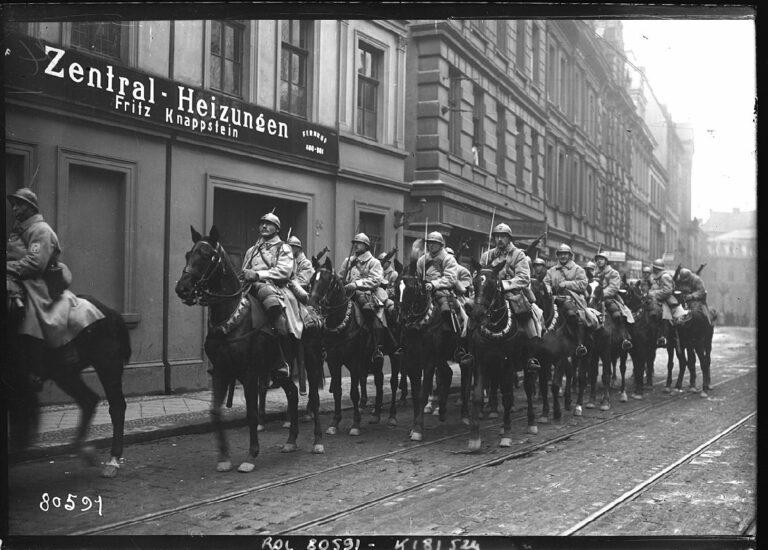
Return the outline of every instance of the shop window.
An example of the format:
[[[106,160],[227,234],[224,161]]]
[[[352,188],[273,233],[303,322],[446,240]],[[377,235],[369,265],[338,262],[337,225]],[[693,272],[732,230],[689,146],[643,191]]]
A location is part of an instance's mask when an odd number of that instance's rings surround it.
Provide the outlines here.
[[[210,85],[212,89],[236,96],[242,96],[243,68],[243,47],[244,25],[234,21],[211,21],[210,59]]]
[[[379,90],[381,75],[381,68],[383,52],[361,41],[359,41],[357,50],[358,60],[357,105],[357,133],[372,139],[377,139],[378,116],[380,111],[379,104]]]
[[[475,85],[473,93],[474,97],[473,113],[472,117],[473,123],[473,161],[475,165],[483,168],[485,167],[483,155],[484,137],[484,121],[485,115],[484,94],[482,90],[479,86]]]
[[[377,254],[383,250],[384,242],[384,226],[385,218],[383,214],[379,214],[368,212],[360,212],[359,217],[359,224],[360,232],[365,233],[369,238],[371,242],[371,252]]]
[[[501,102],[497,102],[497,122],[496,126],[497,134],[497,143],[496,156],[497,174],[498,178],[506,179],[506,159],[507,153],[506,149],[507,119],[506,110]]]
[[[449,148],[451,153],[460,156],[461,152],[462,114],[461,110],[462,100],[462,80],[461,73],[455,68],[449,69],[449,79],[450,83],[448,104],[449,126]]]
[[[123,311],[125,306],[125,247],[126,225],[126,174],[120,172],[80,165],[70,164],[69,169],[69,181],[67,201],[67,230],[62,242],[62,261],[69,266],[73,274],[72,291],[77,294],[91,294],[118,311]]]
[[[76,48],[82,49],[88,52],[119,60],[122,58],[122,49],[124,38],[123,28],[121,23],[113,22],[73,22],[71,25],[71,45]]]
[[[280,99],[281,109],[301,117],[307,118],[307,107],[309,64],[310,57],[312,21],[306,20],[283,20],[281,24],[281,80]]]

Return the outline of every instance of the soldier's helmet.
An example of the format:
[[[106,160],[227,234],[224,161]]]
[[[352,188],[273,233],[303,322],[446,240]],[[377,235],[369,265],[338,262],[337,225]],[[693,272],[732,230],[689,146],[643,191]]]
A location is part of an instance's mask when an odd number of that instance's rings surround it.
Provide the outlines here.
[[[264,222],[273,223],[271,224],[275,225],[278,231],[281,229],[281,225],[280,220],[277,216],[271,213],[267,213],[260,218],[259,223]]]
[[[298,248],[303,248],[303,246],[299,238],[295,236],[292,236],[288,239],[287,243],[291,246],[300,247]]]
[[[588,261],[585,266],[585,269],[592,269],[592,270],[596,269],[596,264],[592,261]]]
[[[662,259],[659,258],[654,260],[652,266],[653,270],[658,270],[660,271],[665,269],[664,263]]]
[[[691,279],[692,277],[692,272],[690,269],[686,268],[682,268],[679,273],[677,278],[681,281],[687,281]]]
[[[644,266],[642,269],[642,273],[645,274],[650,274],[651,272],[651,267],[649,266]]]
[[[432,242],[442,244],[440,245],[445,246],[445,242],[443,237],[441,233],[436,231],[429,233],[426,240],[427,243]]]
[[[446,247],[445,249],[447,254],[452,255],[456,255],[451,247]]]
[[[602,258],[606,260],[606,262],[609,262],[610,261],[605,252],[599,251],[598,252],[594,257],[594,259],[596,262],[598,258]]]
[[[563,254],[567,254],[571,256],[573,256],[573,254],[572,250],[570,246],[566,244],[561,244],[558,248],[556,254],[558,255]]]
[[[506,234],[512,239],[513,235],[511,228],[507,224],[503,223],[499,223],[493,230],[492,235],[502,234]]]
[[[362,233],[358,233],[358,234],[354,236],[351,242],[354,243],[361,243],[365,245],[366,245],[369,249],[371,245],[369,237],[366,234]]]
[[[533,264],[534,266],[539,265],[546,266],[546,262],[541,258],[535,258],[537,259],[533,260]]]
[[[19,189],[14,193],[7,195],[7,199],[11,202],[15,200],[25,203],[31,206],[39,213],[39,208],[37,196],[31,189],[25,187]]]

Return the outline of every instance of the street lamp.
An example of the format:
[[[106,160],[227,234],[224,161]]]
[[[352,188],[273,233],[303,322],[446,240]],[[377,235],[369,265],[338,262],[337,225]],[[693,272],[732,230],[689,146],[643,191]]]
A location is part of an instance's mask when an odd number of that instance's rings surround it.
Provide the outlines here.
[[[419,201],[419,206],[412,210],[405,211],[395,210],[393,214],[395,219],[393,226],[396,229],[405,225],[408,221],[408,217],[412,215],[417,214],[423,211],[427,202],[426,198],[421,198]]]

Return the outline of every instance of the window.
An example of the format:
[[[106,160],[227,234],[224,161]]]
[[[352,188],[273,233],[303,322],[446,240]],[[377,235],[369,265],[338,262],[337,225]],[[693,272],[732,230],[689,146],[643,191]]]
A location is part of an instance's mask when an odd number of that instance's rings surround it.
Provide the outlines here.
[[[306,118],[307,116],[307,99],[308,65],[310,42],[310,33],[312,21],[306,20],[283,20],[281,24],[281,75],[280,104],[282,110]]]
[[[483,151],[484,139],[484,120],[485,116],[484,95],[483,91],[479,86],[475,86],[473,93],[474,97],[473,114],[473,150],[474,162],[476,166],[484,167]]]
[[[555,201],[555,189],[556,175],[554,169],[554,161],[555,157],[554,152],[554,146],[548,143],[546,147],[545,164],[546,168],[545,177],[546,184],[545,191],[545,199],[552,207],[551,203]]]
[[[448,105],[449,123],[449,144],[450,152],[456,155],[461,155],[461,143],[462,121],[461,104],[462,106],[462,84],[461,73],[452,67],[449,71],[449,78],[450,84]]]
[[[485,21],[483,20],[474,19],[470,21],[471,30],[472,29],[473,30],[482,36],[483,34],[484,36],[485,28]]]
[[[378,94],[380,79],[380,70],[382,52],[361,41],[358,45],[358,79],[357,102],[357,133],[374,140],[377,136]]]
[[[548,99],[551,101],[555,101],[557,95],[556,92],[557,89],[556,84],[556,59],[554,46],[550,46],[547,65],[547,89]]]
[[[211,88],[229,94],[237,96],[242,96],[243,29],[243,25],[233,21],[211,21],[210,60],[211,80]]]
[[[515,185],[521,189],[525,189],[524,174],[524,169],[525,159],[524,155],[525,135],[525,125],[520,117],[516,117],[516,130],[517,134],[515,139],[516,161]]]
[[[539,176],[539,134],[534,130],[531,131],[532,137],[531,157],[532,175],[531,181],[532,183],[532,193],[535,197],[539,195],[539,188],[538,184]]]
[[[498,51],[504,55],[508,55],[509,51],[508,40],[509,40],[508,33],[508,20],[497,20],[497,27],[496,42]]]
[[[497,176],[500,178],[506,179],[506,143],[507,123],[506,110],[501,102],[497,102],[497,123],[496,127],[497,135],[496,163],[497,167]]]
[[[565,57],[561,55],[560,62],[559,87],[559,106],[561,111],[565,114],[566,110],[568,95],[567,91],[568,69],[568,63]]]
[[[525,72],[526,48],[526,20],[518,20],[516,26],[517,31],[516,42],[516,65],[521,72]]]
[[[384,235],[384,215],[368,212],[360,212],[359,217],[359,223],[360,231],[366,234],[369,238],[371,242],[371,252],[375,254],[382,251],[384,245],[383,241]]]
[[[532,64],[533,80],[535,84],[540,84],[541,80],[540,75],[541,50],[540,37],[540,29],[534,22],[532,30],[532,40],[533,57]]]
[[[574,69],[574,88],[573,92],[574,96],[573,99],[574,105],[573,116],[575,124],[580,125],[582,120],[582,103],[581,99],[582,89],[581,85],[582,81],[581,71]]]
[[[121,59],[122,47],[122,29],[120,23],[108,22],[73,22],[71,32],[71,42],[72,46],[86,50],[90,53],[94,53],[109,57],[116,59]]]
[[[563,210],[566,205],[565,194],[565,155],[563,151],[560,151],[558,155],[557,180],[557,202],[556,206]]]

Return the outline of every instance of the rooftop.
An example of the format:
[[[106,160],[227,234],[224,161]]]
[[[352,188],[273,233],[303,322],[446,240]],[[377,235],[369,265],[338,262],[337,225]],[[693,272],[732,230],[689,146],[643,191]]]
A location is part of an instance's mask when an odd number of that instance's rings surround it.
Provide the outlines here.
[[[754,210],[741,212],[738,208],[734,208],[731,212],[722,212],[710,211],[710,216],[701,226],[702,231],[709,234],[718,234],[731,232],[739,230],[747,230],[753,233],[756,229],[756,211]]]
[[[753,229],[740,229],[738,230],[730,231],[710,238],[710,241],[715,242],[731,241],[742,240],[752,240],[756,239],[756,231]]]

